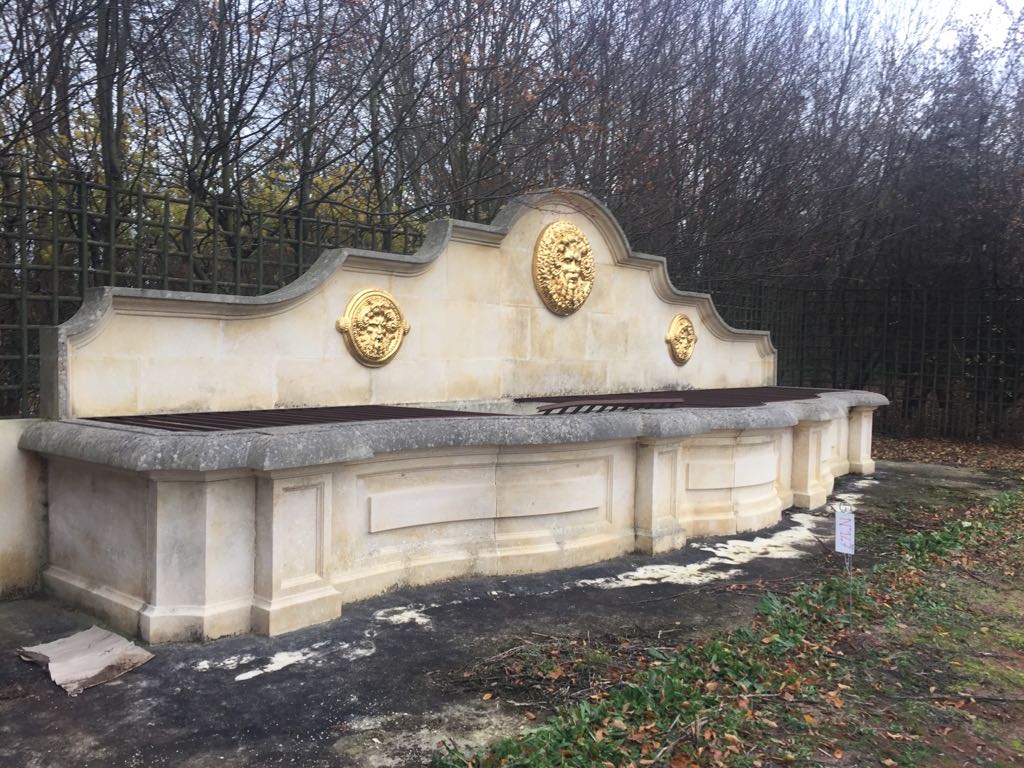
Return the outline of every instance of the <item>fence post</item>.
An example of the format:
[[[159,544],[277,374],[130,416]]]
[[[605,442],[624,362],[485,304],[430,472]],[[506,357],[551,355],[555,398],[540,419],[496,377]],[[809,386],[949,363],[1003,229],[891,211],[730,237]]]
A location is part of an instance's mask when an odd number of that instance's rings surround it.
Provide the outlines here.
[[[799,360],[799,377],[796,386],[805,386],[805,366],[807,339],[807,298],[808,288],[804,287],[800,289],[801,293],[800,311]]]
[[[161,271],[162,275],[161,286],[163,290],[168,290],[169,284],[169,252],[170,230],[170,209],[169,192],[165,189],[163,194],[162,205],[161,228],[162,233],[161,238],[161,255],[162,267]]]
[[[144,236],[144,220],[143,215],[144,199],[141,190],[136,189],[136,209],[134,219],[135,231],[136,283],[138,288],[142,289],[146,287],[144,283],[145,279],[144,263],[145,259]]]
[[[80,277],[79,294],[84,298],[85,293],[90,284],[90,277],[91,263],[88,239],[88,190],[86,180],[81,176],[78,186],[78,228]]]
[[[257,215],[257,234],[256,245],[257,267],[257,295],[262,294],[264,289],[264,255],[263,251],[264,245],[263,239],[264,217],[263,211],[259,211]]]
[[[107,248],[109,280],[108,284],[112,287],[116,286],[117,278],[117,244],[118,204],[117,191],[107,182],[104,186],[106,201],[108,231],[107,236]]]
[[[51,235],[51,281],[50,322],[54,325],[59,324],[60,268],[61,240],[58,225],[59,212],[60,208],[59,202],[58,181],[54,176],[50,181],[50,193],[51,209],[50,213]]]
[[[242,285],[242,248],[241,244],[242,234],[242,211],[240,207],[232,209],[234,213],[231,220],[234,222],[233,231],[233,255],[234,267],[233,276],[235,285],[234,292],[241,293]]]
[[[214,293],[218,293],[218,277],[219,255],[218,233],[220,227],[219,222],[220,218],[219,201],[216,195],[213,196],[211,223],[212,234],[211,239],[212,244],[211,277],[209,288],[210,292]]]
[[[20,373],[20,408],[23,414],[29,412],[28,365],[29,337],[28,330],[28,281],[30,272],[28,222],[28,169],[27,162],[24,157],[20,159],[19,200],[19,255],[18,259],[20,276],[19,305],[20,347],[21,368]]]
[[[187,289],[190,293],[195,290],[194,285],[195,263],[194,264],[196,231],[195,222],[196,197],[194,193],[190,193],[186,215],[185,229],[186,249],[187,277]]]

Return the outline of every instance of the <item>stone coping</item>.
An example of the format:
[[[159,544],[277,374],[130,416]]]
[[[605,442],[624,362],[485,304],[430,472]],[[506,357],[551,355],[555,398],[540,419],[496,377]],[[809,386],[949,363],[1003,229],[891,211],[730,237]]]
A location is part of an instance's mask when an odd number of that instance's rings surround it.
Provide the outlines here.
[[[825,421],[846,416],[849,408],[875,408],[889,404],[887,398],[876,393],[849,390],[822,393],[812,398],[748,408],[687,408],[563,415],[508,415],[327,424],[314,426],[280,427],[212,433],[187,433],[98,423],[84,420],[42,421],[30,426],[21,437],[18,447],[49,456],[88,462],[136,472],[182,471],[207,472],[230,470],[272,471],[366,460],[381,454],[454,447],[551,445],[634,439],[675,439],[722,430],[752,430],[794,426],[803,421]]]

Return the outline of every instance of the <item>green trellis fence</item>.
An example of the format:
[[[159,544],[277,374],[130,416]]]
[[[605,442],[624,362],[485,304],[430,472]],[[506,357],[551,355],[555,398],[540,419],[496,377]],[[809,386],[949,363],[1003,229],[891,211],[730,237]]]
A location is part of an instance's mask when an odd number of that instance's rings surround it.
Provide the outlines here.
[[[77,310],[88,287],[113,286],[253,295],[269,292],[299,277],[324,248],[343,246],[410,253],[423,240],[420,227],[384,221],[360,221],[300,215],[293,210],[262,211],[165,193],[110,188],[87,180],[30,174],[24,166],[14,171],[0,169],[0,417],[32,416],[38,411],[39,328],[64,322]]]

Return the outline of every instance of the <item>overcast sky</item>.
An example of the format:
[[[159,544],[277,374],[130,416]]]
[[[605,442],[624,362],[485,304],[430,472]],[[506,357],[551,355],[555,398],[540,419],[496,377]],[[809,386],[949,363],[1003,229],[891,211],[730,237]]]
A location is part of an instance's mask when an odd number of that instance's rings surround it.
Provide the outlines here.
[[[991,42],[997,43],[1001,42],[1008,29],[1010,18],[1004,9],[1008,7],[1014,16],[1019,15],[1024,0],[940,0],[935,5],[937,14],[951,13],[956,20],[969,21],[976,16],[982,23],[982,27],[986,31]]]

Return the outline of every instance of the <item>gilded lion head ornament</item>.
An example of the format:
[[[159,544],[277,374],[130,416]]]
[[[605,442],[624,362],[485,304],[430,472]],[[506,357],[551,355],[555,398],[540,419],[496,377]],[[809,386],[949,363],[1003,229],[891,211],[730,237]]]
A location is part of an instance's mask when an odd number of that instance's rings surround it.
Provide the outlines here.
[[[350,301],[345,312],[336,322],[336,329],[343,334],[348,348],[360,363],[370,367],[378,367],[390,361],[398,351],[406,334],[410,331],[410,325],[405,319],[395,299],[383,290],[369,289],[357,293]]]
[[[578,310],[590,295],[595,275],[595,264],[591,247],[584,233],[572,222],[561,220],[548,225],[541,233],[534,249],[533,276],[535,287],[547,307],[556,314],[566,316]]]

